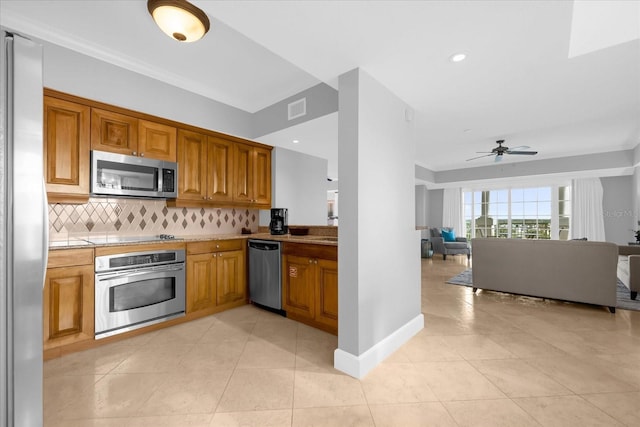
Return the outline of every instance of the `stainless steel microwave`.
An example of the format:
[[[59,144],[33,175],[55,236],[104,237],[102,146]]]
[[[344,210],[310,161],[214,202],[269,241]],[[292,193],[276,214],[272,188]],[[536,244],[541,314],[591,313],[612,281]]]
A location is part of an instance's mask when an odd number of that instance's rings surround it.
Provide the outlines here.
[[[114,196],[160,198],[177,198],[177,181],[178,167],[177,163],[153,159],[92,150],[91,155],[91,194],[98,196]]]

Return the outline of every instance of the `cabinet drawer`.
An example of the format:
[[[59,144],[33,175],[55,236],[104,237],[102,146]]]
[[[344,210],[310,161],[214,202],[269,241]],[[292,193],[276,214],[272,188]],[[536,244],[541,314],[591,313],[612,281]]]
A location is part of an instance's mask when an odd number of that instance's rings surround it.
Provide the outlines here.
[[[71,266],[86,265],[93,265],[94,261],[94,249],[61,249],[59,250],[49,251],[48,265],[46,266],[50,268]]]
[[[221,251],[242,250],[247,241],[243,239],[235,239],[233,240],[216,240],[200,242],[188,243],[187,246],[187,254],[193,254],[217,252]]]
[[[337,246],[296,243],[286,242],[283,244],[282,251],[282,255],[293,255],[301,257],[317,258],[335,261],[338,261]]]

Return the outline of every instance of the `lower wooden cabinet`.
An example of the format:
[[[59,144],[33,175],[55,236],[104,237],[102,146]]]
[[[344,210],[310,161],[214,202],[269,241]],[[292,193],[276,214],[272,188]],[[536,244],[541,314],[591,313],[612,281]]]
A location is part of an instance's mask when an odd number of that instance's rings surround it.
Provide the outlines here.
[[[217,259],[216,290],[216,306],[223,306],[226,304],[246,299],[245,251],[241,250],[220,252]]]
[[[316,302],[316,307],[315,320],[333,329],[337,332],[338,320],[338,265],[337,261],[333,260],[318,259],[316,265],[317,271]]]
[[[336,334],[338,326],[338,284],[337,247],[332,246],[285,243],[283,247],[282,273],[283,281],[283,309],[287,312],[287,316],[302,322]]]
[[[78,250],[51,251],[43,292],[43,344],[45,350],[86,340],[94,340],[94,282],[93,249],[76,249]]]
[[[190,255],[187,257],[186,294],[186,312],[190,313],[216,306],[216,290],[215,286],[216,280],[216,274],[217,258],[214,257],[215,254],[206,253]]]
[[[198,312],[206,314],[246,303],[246,266],[245,262],[246,252],[244,247],[246,240],[241,239],[237,240],[212,241],[189,243],[187,247],[186,310],[187,314]]]

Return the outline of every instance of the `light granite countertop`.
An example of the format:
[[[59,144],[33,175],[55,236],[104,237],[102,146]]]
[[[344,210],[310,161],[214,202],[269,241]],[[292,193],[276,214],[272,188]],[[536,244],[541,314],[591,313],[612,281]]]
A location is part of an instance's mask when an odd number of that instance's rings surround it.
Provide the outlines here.
[[[174,239],[167,239],[161,240],[156,236],[99,236],[79,238],[77,237],[70,237],[65,240],[58,240],[49,242],[49,250],[57,250],[87,248],[110,246],[138,245],[162,243],[184,243],[215,240],[252,239],[268,240],[284,242],[314,244],[332,246],[337,246],[338,242],[338,238],[334,236],[312,235],[295,236],[290,234],[284,235],[272,235],[269,233],[255,233],[251,234],[224,234],[202,235],[188,235],[180,236],[176,235]]]

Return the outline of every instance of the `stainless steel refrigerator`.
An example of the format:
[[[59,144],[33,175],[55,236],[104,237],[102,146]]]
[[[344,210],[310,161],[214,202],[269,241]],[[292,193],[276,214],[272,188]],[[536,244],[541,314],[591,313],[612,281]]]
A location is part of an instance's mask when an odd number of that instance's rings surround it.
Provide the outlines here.
[[[48,209],[43,178],[43,78],[42,47],[36,43],[0,28],[2,37],[0,103],[0,250],[2,261],[0,265],[0,379],[0,425],[16,427],[43,426],[42,396],[43,370],[42,293],[48,246]]]

